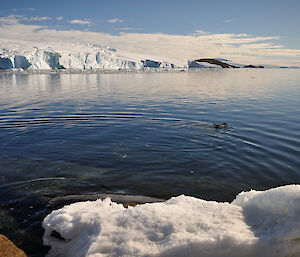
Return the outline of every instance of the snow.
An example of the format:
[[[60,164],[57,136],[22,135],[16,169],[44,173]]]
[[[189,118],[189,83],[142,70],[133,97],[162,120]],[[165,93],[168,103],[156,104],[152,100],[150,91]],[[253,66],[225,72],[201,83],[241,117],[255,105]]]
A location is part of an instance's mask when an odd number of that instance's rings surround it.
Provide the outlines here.
[[[188,61],[188,68],[192,69],[199,68],[205,68],[205,65],[199,63],[195,61]]]
[[[288,185],[264,191],[241,192],[232,203],[220,203],[212,201],[207,201],[182,195],[171,199],[165,202],[149,203],[126,209],[120,204],[114,203],[109,199],[74,203],[54,211],[44,219],[43,224],[45,231],[43,240],[45,245],[50,245],[51,247],[48,257],[55,256],[76,257],[91,256],[95,257],[106,256],[206,256],[217,257],[258,256],[283,256],[300,256],[300,185]],[[61,239],[54,237],[53,233],[59,233]]]
[[[68,42],[49,42],[45,43],[41,42],[13,41],[12,40],[0,39],[0,69],[23,69],[36,70],[67,69],[73,69],[88,70],[92,69],[111,70],[133,70],[162,69],[167,70],[172,69],[187,68],[187,60],[166,60],[161,58],[148,56],[141,56],[131,53],[116,50],[116,49],[96,44]]]

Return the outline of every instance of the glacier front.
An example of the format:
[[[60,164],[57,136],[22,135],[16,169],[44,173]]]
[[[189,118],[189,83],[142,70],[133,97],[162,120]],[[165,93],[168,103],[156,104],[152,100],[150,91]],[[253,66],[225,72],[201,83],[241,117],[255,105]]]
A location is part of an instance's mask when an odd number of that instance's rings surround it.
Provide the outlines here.
[[[97,44],[70,42],[49,42],[45,43],[39,42],[14,41],[10,40],[0,39],[0,69],[46,70],[59,69],[70,69],[89,70],[93,69],[106,70],[136,70],[159,69],[167,70],[172,69],[187,68],[187,61],[181,60],[166,60],[161,58],[145,56],[141,56],[126,52],[119,51],[115,49]]]

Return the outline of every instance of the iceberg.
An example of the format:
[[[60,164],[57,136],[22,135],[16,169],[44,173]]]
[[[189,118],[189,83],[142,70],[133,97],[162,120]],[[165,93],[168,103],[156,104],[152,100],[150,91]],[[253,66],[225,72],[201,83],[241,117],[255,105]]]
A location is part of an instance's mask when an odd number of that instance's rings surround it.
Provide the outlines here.
[[[252,191],[239,193],[233,203],[222,203],[204,200],[182,195],[163,202],[148,203],[126,208],[121,204],[114,203],[108,198],[101,200],[74,203],[52,212],[44,220],[42,225],[45,230],[43,240],[45,245],[51,246],[48,257],[57,257],[61,256],[80,257],[87,256],[91,257],[108,256],[158,256],[162,257],[181,256],[239,257],[262,256],[282,257],[286,256],[295,257],[300,255],[300,185],[288,185],[264,191]]]

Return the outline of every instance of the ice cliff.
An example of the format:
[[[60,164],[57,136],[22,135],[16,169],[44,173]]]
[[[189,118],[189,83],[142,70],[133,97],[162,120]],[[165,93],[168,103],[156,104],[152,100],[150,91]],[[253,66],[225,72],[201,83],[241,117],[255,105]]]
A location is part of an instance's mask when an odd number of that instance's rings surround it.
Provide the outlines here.
[[[53,42],[43,43],[36,43],[21,41],[0,40],[0,69],[29,69],[38,70],[61,69],[73,69],[88,70],[92,69],[115,70],[133,70],[156,69],[170,69],[186,67],[187,65],[181,61],[176,64],[159,58],[153,57],[140,56],[130,53],[119,51],[115,49],[103,46],[97,44],[81,43],[64,42],[58,43]]]
[[[117,50],[109,47],[98,44],[94,44],[81,42],[37,42],[15,41],[4,39],[0,39],[0,70],[16,69],[29,70],[51,70],[64,69],[87,70],[165,70],[172,70],[210,68],[263,68],[263,66],[247,65],[238,64],[234,63],[230,60],[217,58],[208,58],[192,60],[165,59],[160,57],[146,56],[136,54]]]

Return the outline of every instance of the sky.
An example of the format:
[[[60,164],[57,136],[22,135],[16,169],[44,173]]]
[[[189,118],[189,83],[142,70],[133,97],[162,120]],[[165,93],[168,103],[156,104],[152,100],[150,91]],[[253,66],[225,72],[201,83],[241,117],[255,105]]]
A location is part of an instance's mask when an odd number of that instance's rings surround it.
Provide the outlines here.
[[[250,1],[242,0],[216,0],[212,1],[192,0],[109,0],[62,1],[53,0],[49,1],[15,0],[13,1],[2,1],[0,8],[0,33],[2,37],[14,40],[41,41],[72,41],[97,43],[110,46],[120,50],[169,58],[193,59],[205,57],[216,57],[230,59],[237,62],[250,62],[254,64],[268,63],[272,64],[276,63],[292,65],[300,65],[300,35],[299,31],[300,17],[300,0],[294,0],[254,0]]]

